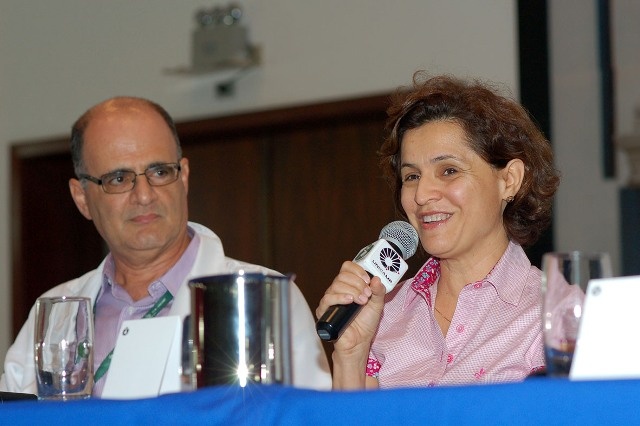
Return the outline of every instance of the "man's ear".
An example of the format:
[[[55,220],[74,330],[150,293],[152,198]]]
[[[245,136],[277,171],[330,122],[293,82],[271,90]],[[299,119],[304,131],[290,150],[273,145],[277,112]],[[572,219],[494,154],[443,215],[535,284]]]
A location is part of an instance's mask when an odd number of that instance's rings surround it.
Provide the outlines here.
[[[504,200],[515,197],[522,185],[525,171],[525,166],[522,160],[516,158],[509,161],[502,171],[502,175],[504,180],[503,196],[502,197]]]
[[[92,220],[92,218],[87,204],[85,190],[81,182],[74,178],[69,179],[69,186],[71,195],[74,202],[76,206],[82,215],[88,220]]]
[[[181,171],[180,178],[185,189],[185,191],[188,195],[189,177],[189,162],[187,158],[183,157],[180,161]]]

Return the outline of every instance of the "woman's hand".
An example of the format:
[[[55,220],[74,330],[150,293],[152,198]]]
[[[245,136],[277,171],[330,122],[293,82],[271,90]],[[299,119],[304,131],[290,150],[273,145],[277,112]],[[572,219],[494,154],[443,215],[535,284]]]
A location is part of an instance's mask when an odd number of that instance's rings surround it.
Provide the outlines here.
[[[386,291],[379,278],[370,278],[366,271],[359,265],[351,261],[343,262],[339,273],[335,278],[325,293],[316,310],[316,314],[319,319],[331,305],[348,304],[354,302],[363,306],[354,319],[334,345],[333,359],[334,363],[334,388],[364,388],[365,370],[371,344],[380,320]]]

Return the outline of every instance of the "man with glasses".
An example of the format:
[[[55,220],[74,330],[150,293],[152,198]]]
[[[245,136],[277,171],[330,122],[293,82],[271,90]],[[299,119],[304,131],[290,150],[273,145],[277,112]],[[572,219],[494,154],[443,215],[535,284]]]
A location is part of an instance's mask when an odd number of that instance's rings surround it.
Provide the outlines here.
[[[189,180],[189,161],[182,157],[178,136],[172,119],[162,107],[145,99],[118,96],[98,104],[83,114],[72,127],[71,148],[76,179],[70,179],[69,184],[72,198],[82,215],[91,220],[111,251],[97,269],[48,291],[45,295],[87,296],[93,299],[95,322],[94,368],[95,379],[94,396],[100,396],[107,376],[110,359],[122,321],[157,315],[186,314],[184,304],[173,299],[184,300],[189,291],[186,284],[191,277],[231,273],[241,269],[253,272],[275,273],[268,269],[226,257],[219,239],[212,231],[201,225],[188,221],[187,197]],[[293,381],[295,386],[329,390],[331,383],[328,362],[316,333],[312,314],[299,289],[294,284],[291,289],[293,366]],[[6,356],[4,374],[0,380],[0,390],[36,393],[33,347],[34,317],[33,310]]]

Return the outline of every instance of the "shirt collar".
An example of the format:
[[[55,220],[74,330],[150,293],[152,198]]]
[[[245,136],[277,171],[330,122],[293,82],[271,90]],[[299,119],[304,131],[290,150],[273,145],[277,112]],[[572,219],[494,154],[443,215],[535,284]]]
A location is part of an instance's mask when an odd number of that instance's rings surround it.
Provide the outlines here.
[[[200,242],[200,236],[190,227],[188,227],[188,233],[191,238],[191,240],[185,251],[180,258],[177,263],[162,276],[148,285],[150,286],[158,281],[160,283],[175,297],[180,287],[186,279],[195,261]],[[103,275],[103,284],[99,292],[98,299],[106,289],[109,283],[116,283],[115,278],[115,265],[112,254],[109,253],[104,264]]]
[[[440,263],[438,259],[434,257],[430,257],[427,261],[413,278],[405,296],[404,305],[405,307],[413,300],[415,296],[422,293],[426,300],[428,305],[431,306],[432,302],[431,288],[438,280],[440,276]],[[410,297],[409,291],[413,291],[414,297]]]
[[[513,305],[517,305],[520,299],[526,283],[527,274],[531,264],[523,250],[519,245],[510,241],[507,248],[498,262],[487,276],[483,279],[477,282],[483,285],[491,285],[495,288],[498,295],[502,300]],[[413,278],[407,292],[412,291],[416,293],[424,293],[430,307],[432,302],[431,293],[431,288],[438,280],[440,276],[440,263],[438,258],[431,257]],[[413,299],[407,295],[405,299],[405,305]]]
[[[529,260],[521,246],[515,243],[510,241],[506,251],[485,280],[487,282],[494,286],[499,297],[505,302],[516,306],[520,300],[525,287],[528,274],[531,264]]]

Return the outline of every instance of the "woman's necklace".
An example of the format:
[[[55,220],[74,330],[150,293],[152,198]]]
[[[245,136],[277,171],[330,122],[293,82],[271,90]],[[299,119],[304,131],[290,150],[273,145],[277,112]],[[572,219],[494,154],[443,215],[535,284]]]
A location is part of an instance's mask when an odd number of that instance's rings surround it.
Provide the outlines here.
[[[434,308],[437,313],[448,322],[451,323],[451,319],[447,318],[443,313],[439,311],[437,307],[434,304]]]

